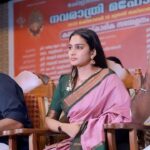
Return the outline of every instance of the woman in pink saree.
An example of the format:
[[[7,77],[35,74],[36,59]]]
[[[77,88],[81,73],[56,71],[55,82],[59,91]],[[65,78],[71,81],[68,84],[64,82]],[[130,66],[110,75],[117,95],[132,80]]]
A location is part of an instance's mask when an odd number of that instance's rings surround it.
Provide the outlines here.
[[[61,76],[52,101],[48,114],[46,118],[46,123],[49,129],[55,132],[63,132],[69,135],[71,137],[59,143],[54,144],[46,147],[45,150],[98,150],[105,150],[105,138],[103,125],[106,123],[127,122],[131,121],[130,114],[130,97],[125,87],[122,82],[111,70],[107,68],[105,57],[101,44],[97,35],[94,31],[85,28],[83,29],[78,29],[72,33],[69,39],[68,53],[71,64],[73,66],[71,74],[63,75]],[[63,110],[68,122],[61,122],[57,120]]]

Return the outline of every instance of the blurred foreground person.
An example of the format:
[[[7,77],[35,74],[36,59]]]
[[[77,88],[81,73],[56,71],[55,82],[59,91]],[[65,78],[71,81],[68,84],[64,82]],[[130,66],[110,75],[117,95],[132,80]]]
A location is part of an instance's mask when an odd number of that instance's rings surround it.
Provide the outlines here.
[[[31,127],[31,124],[28,118],[26,106],[25,105],[23,92],[19,85],[15,82],[16,81],[7,75],[2,73],[0,73],[0,131],[6,130],[19,128],[26,127],[26,128]],[[19,137],[18,140],[17,146],[19,150],[28,150],[28,139],[24,137]],[[0,150],[9,150],[7,137],[0,137]]]
[[[149,110],[150,104],[150,56],[149,56],[147,69],[144,77],[142,81],[142,82],[141,86],[134,97],[132,102],[131,104],[132,118],[133,122],[137,123],[138,124],[143,124],[147,126],[150,126],[150,108]],[[143,149],[146,150],[150,150],[150,130],[147,130],[146,129],[144,138],[145,144],[143,145],[147,147]]]

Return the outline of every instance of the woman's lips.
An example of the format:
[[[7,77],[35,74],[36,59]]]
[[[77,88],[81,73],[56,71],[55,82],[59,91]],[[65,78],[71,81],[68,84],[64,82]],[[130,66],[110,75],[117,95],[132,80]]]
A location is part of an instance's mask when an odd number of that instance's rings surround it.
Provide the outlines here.
[[[74,61],[78,60],[76,59],[78,58],[72,58],[69,60]]]

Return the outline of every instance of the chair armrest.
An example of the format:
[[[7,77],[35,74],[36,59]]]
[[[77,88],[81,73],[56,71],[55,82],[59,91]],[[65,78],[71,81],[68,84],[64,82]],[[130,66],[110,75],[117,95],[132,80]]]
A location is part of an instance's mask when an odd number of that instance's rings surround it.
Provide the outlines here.
[[[147,126],[139,124],[131,123],[113,123],[109,124],[104,124],[104,129],[130,129],[128,130],[132,129],[143,130],[150,129],[150,126]]]
[[[47,129],[42,128],[44,129],[36,128],[20,128],[18,129],[14,129],[2,131],[0,132],[0,136],[6,136],[21,135],[29,135],[34,133],[35,134],[40,135],[45,134],[49,134],[54,133]]]
[[[42,128],[44,129],[38,128],[22,128],[18,129],[14,129],[10,130],[0,131],[0,137],[5,136],[9,137],[8,140],[9,146],[11,149],[12,150],[16,150],[16,137],[18,136],[25,135],[29,136],[29,150],[38,150],[37,137],[45,134],[49,136],[54,136],[54,137],[59,135],[60,136],[64,136],[65,134],[56,133],[49,130],[45,128],[46,129]]]
[[[44,128],[43,129],[39,128],[21,128],[17,129],[14,129],[1,131],[0,133],[0,137],[5,136],[11,136],[15,135],[13,136],[18,135],[27,135],[34,134],[41,135],[46,134],[50,136],[63,135],[67,135],[64,133],[60,133],[62,134],[54,132],[53,132],[48,129]]]
[[[148,129],[150,129],[150,126],[140,125],[142,124],[128,123],[113,123],[109,124],[104,124],[104,128],[106,132],[107,142],[108,140],[108,145],[109,149],[113,150],[117,150],[116,135],[116,130],[128,130],[129,134],[129,145],[131,150],[135,150],[139,149],[137,137],[137,132],[138,130],[145,131]]]

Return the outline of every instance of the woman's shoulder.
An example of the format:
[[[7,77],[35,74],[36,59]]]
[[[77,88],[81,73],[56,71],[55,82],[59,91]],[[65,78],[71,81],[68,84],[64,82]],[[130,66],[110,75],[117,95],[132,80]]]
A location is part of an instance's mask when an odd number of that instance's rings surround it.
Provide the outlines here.
[[[101,71],[104,77],[111,76],[109,75],[115,74],[115,72],[109,68],[103,68],[102,71]]]
[[[122,83],[128,88],[132,87],[132,82],[133,78],[131,74],[130,73],[126,74],[126,77],[124,74],[124,78],[120,78],[122,77],[118,76],[118,74],[116,74],[113,70],[109,69],[108,77],[107,80],[111,82],[113,84],[114,83],[115,84]]]
[[[116,75],[114,71],[108,68],[103,69],[104,71],[104,79],[106,79],[108,81],[113,82],[114,81],[115,82],[119,80],[120,82],[120,78]]]
[[[62,74],[59,79],[59,85],[62,85],[63,86],[68,84],[70,78],[70,74]]]
[[[70,74],[63,74],[61,75],[59,80],[68,80],[70,78]]]

